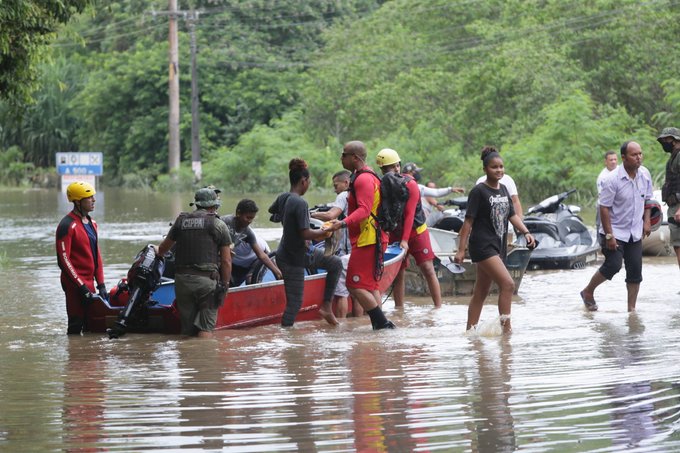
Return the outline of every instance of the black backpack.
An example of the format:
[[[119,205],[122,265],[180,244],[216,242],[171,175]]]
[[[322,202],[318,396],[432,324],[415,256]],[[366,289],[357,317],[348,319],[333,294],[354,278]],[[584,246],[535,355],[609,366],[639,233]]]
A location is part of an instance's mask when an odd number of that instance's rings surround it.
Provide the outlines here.
[[[368,172],[374,175],[380,182],[381,203],[378,209],[376,219],[382,231],[389,232],[398,231],[402,226],[405,207],[407,201],[409,197],[409,192],[407,187],[410,177],[393,172],[389,172],[381,177],[377,176],[373,171],[365,170],[360,170],[355,173],[350,183],[350,189],[353,193],[353,183],[355,178],[362,173]]]
[[[390,232],[397,232],[402,230],[405,206],[409,198],[409,191],[407,185],[410,177],[393,172],[388,172],[382,176],[380,185],[381,199],[381,203],[378,212],[377,219],[383,231]]]

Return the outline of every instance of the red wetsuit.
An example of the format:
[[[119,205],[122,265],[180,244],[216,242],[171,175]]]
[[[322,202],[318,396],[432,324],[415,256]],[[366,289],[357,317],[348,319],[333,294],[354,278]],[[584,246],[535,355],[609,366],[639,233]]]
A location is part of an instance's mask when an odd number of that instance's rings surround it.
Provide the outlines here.
[[[93,247],[81,218],[72,211],[60,221],[56,231],[56,250],[58,263],[61,270],[61,283],[66,296],[66,305],[70,328],[71,318],[77,317],[84,321],[84,310],[80,288],[84,283],[91,292],[95,292],[95,279],[99,285],[104,283],[103,264],[98,244],[97,223],[88,216],[87,218],[93,227],[97,238],[95,246]]]

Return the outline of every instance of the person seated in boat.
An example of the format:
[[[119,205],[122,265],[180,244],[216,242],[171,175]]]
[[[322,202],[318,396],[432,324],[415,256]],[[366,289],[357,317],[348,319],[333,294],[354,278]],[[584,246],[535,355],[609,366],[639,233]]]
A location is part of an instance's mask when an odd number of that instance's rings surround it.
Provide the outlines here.
[[[507,230],[509,221],[525,237],[528,247],[532,248],[536,245],[533,237],[516,212],[508,190],[501,182],[504,175],[504,167],[502,157],[492,147],[484,147],[481,156],[486,177],[485,181],[476,185],[469,194],[465,220],[459,234],[459,247],[454,258],[455,263],[462,264],[465,257],[465,251],[469,243],[469,252],[472,262],[476,264],[476,277],[472,297],[469,304],[466,330],[471,330],[478,325],[484,302],[489,293],[492,282],[496,283],[499,289],[498,298],[498,306],[501,327],[506,334],[512,330],[510,318],[512,297],[515,287],[514,281],[504,263],[507,250]]]
[[[427,283],[435,308],[440,308],[442,302],[440,285],[435,271],[433,262],[435,257],[432,247],[422,207],[420,190],[415,179],[409,175],[404,174],[407,180],[406,185],[409,194],[404,209],[403,217],[398,229],[390,233],[389,242],[399,242],[402,249],[413,256]],[[385,148],[378,153],[376,160],[381,170],[383,175],[392,172],[399,174],[401,160],[397,152],[393,149]],[[403,307],[405,295],[405,272],[409,262],[405,258],[394,281],[393,290],[393,296],[396,307]]]
[[[231,235],[234,245],[232,252],[232,270],[230,284],[231,287],[239,286],[246,281],[248,275],[256,261],[260,260],[266,267],[270,269],[277,279],[282,279],[282,274],[279,268],[269,257],[260,244],[257,237],[250,226],[254,220],[259,209],[254,201],[249,199],[241,199],[236,206],[235,214],[230,214],[220,218],[227,226]]]
[[[278,196],[269,209],[271,220],[282,222],[283,232],[276,254],[276,262],[282,272],[286,297],[286,305],[281,322],[282,327],[292,327],[303,302],[305,279],[304,281],[305,268],[325,269],[327,273],[325,281],[324,299],[318,313],[331,325],[339,324],[332,311],[332,298],[343,266],[337,256],[325,256],[321,249],[309,247],[307,241],[322,240],[330,236],[326,231],[310,228],[309,206],[302,197],[311,185],[311,176],[306,162],[298,157],[289,161],[289,172],[290,190]]]
[[[326,211],[319,211],[311,213],[310,216],[314,218],[325,222],[336,219],[343,220],[347,214],[349,189],[351,173],[349,170],[342,170],[333,175],[333,184],[336,195],[335,201],[330,204],[330,209]],[[345,318],[348,313],[348,302],[349,292],[346,286],[346,281],[347,267],[349,260],[349,254],[351,250],[351,245],[346,229],[339,230],[340,238],[338,242],[338,248],[335,254],[341,258],[342,266],[342,272],[336,288],[333,302],[336,309],[336,316],[339,318]],[[363,315],[363,309],[360,304],[353,304],[352,311],[354,317]]]

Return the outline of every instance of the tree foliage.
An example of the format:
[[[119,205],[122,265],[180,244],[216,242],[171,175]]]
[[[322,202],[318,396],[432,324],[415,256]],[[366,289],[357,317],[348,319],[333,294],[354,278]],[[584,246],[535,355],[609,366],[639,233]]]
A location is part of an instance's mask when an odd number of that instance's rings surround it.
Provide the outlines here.
[[[37,72],[36,66],[43,54],[44,46],[54,38],[54,34],[60,25],[68,22],[73,15],[82,11],[91,2],[88,0],[5,0],[0,3],[0,99],[4,99],[12,104],[18,104],[28,102],[32,91],[36,86]]]
[[[202,158],[205,179],[239,191],[279,191],[287,186],[287,162],[296,155],[307,159],[317,184],[327,184],[339,166],[338,153],[342,142],[357,138],[369,144],[372,157],[382,147],[396,148],[405,161],[415,161],[425,169],[425,177],[443,184],[471,185],[481,173],[479,150],[487,143],[501,148],[508,170],[529,199],[576,186],[583,196],[593,195],[604,152],[631,138],[642,143],[647,165],[658,180],[665,159],[653,137],[660,128],[680,123],[680,86],[673,63],[680,53],[680,13],[674,0],[601,0],[453,2],[449,0],[276,0],[187,0],[178,22],[180,33],[181,134],[183,154],[182,184],[187,184],[190,138],[189,10],[201,10],[195,25],[198,54]],[[44,166],[54,151],[104,151],[108,183],[135,184],[167,188],[180,179],[161,176],[167,172],[167,2],[163,0],[119,0],[89,11],[63,30],[61,39],[49,50],[53,63],[45,63],[35,109],[26,109],[24,121],[14,122],[4,105],[0,105],[0,148],[19,147],[24,161]]]

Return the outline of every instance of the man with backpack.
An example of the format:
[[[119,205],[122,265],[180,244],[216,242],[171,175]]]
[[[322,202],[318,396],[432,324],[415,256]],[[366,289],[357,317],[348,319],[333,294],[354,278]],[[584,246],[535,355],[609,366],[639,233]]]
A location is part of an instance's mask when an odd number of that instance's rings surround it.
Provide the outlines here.
[[[435,257],[433,252],[422,206],[420,190],[416,180],[409,175],[400,173],[401,159],[395,150],[387,148],[380,151],[377,156],[377,163],[383,174],[381,185],[382,200],[381,209],[378,216],[381,221],[386,218],[397,225],[384,226],[389,232],[389,242],[400,242],[400,246],[406,251],[413,256],[427,283],[435,308],[441,307],[441,292],[439,282],[434,267],[433,261]],[[402,307],[404,303],[405,291],[405,273],[409,261],[405,259],[394,282],[393,295],[395,306]]]
[[[394,324],[386,318],[381,308],[381,297],[378,284],[382,267],[382,255],[387,245],[387,236],[378,226],[376,220],[377,211],[381,201],[380,179],[366,163],[367,152],[364,143],[357,141],[351,141],[344,145],[341,159],[343,167],[352,172],[348,201],[348,216],[343,220],[332,220],[322,229],[332,231],[347,227],[351,244],[351,252],[347,270],[346,284],[354,303],[359,303],[369,316],[374,330],[395,328]]]

